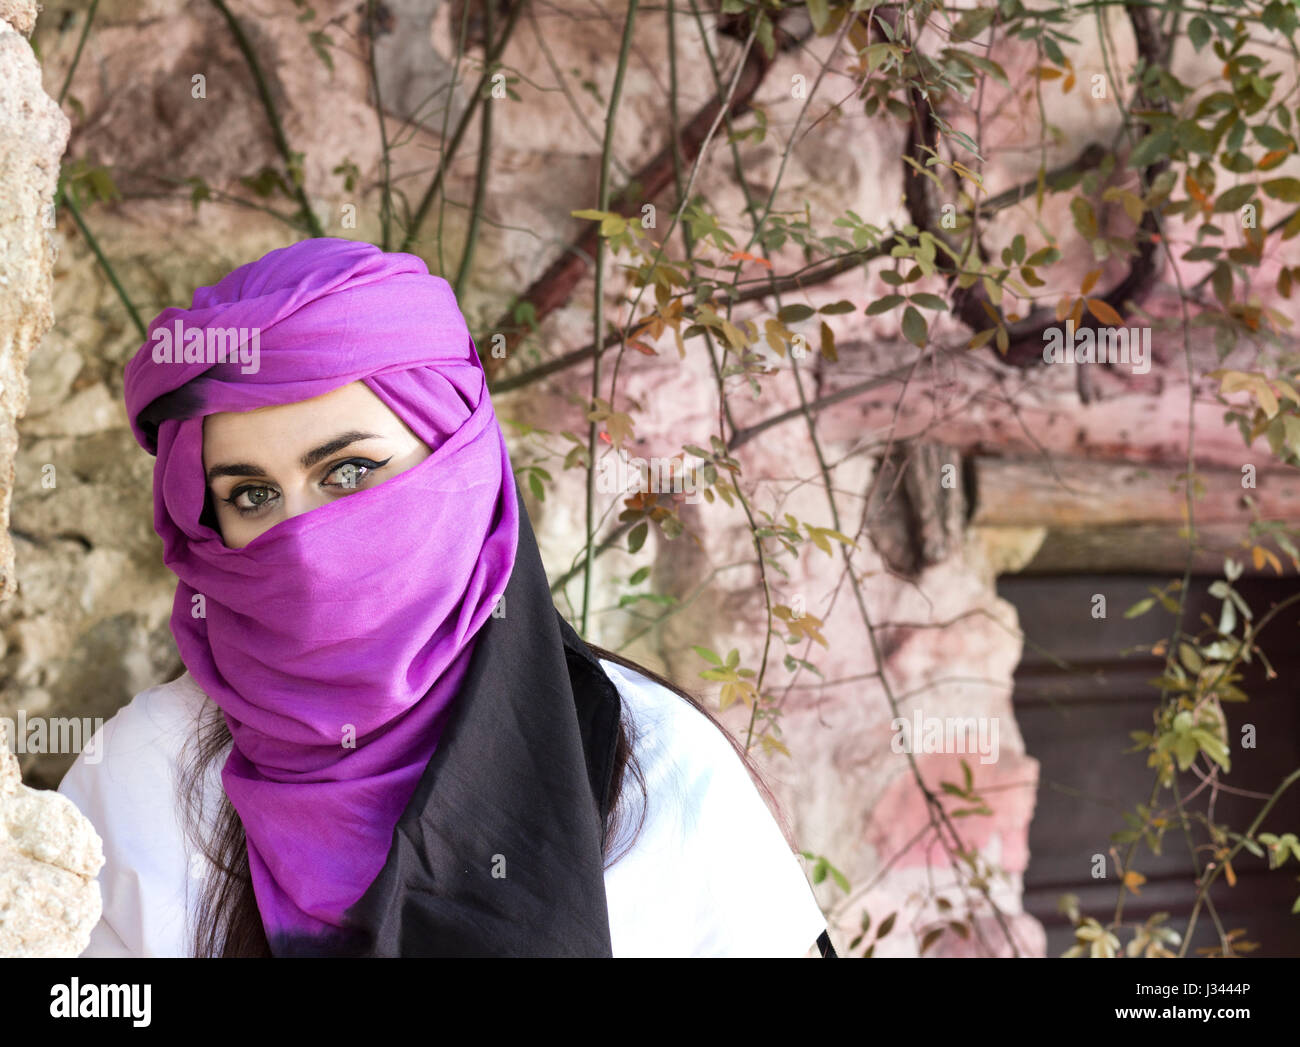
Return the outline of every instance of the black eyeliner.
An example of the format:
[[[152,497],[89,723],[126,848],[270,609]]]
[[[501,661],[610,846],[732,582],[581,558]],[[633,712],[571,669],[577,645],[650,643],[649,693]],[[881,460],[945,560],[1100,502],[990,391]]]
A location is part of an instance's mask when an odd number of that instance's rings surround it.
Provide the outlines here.
[[[245,507],[236,504],[237,499],[244,491],[264,488],[268,485],[242,485],[232,490],[230,496],[218,499],[229,505],[237,512],[244,516],[255,515],[265,506]],[[342,460],[332,465],[326,473],[326,477],[344,464],[356,464],[366,468],[373,472],[384,467],[392,461],[392,455],[381,461],[377,461],[362,457],[354,457]]]

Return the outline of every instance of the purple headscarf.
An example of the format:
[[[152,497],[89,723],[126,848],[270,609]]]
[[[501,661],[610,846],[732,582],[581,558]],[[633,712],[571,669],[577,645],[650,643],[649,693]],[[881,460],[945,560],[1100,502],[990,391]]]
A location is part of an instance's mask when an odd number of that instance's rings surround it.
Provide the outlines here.
[[[257,903],[268,935],[324,935],[336,928],[385,863],[395,825],[436,748],[479,631],[505,588],[514,564],[520,523],[514,476],[476,350],[450,285],[415,256],[344,239],[319,237],[276,250],[195,292],[190,309],[167,308],[150,323],[148,339],[125,368],[125,400],[134,436],[157,459],[154,474],[155,527],[164,544],[164,561],[179,578],[170,625],[185,666],[226,717],[234,745],[222,772],[223,788],[244,824]],[[433,452],[401,474],[274,525],[242,548],[227,548],[217,532],[200,522],[205,502],[201,415],[305,400],[361,379]],[[152,401],[196,379],[200,416],[160,422],[155,437],[138,416]]]

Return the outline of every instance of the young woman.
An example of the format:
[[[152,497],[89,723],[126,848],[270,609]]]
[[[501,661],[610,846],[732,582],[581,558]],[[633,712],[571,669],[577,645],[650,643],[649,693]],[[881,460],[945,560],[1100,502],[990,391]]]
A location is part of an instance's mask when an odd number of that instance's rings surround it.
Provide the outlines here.
[[[822,915],[796,857],[755,785],[746,755],[688,694],[636,664],[583,642],[556,610],[473,343],[450,286],[415,257],[344,239],[317,238],[274,251],[195,293],[191,309],[165,309],[125,371],[125,401],[135,438],[156,457],[153,504],[165,562],[179,578],[170,625],[186,672],[141,693],[102,728],[96,764],[79,758],[60,785],[104,838],[103,916],[84,955],[437,956],[833,955]]]

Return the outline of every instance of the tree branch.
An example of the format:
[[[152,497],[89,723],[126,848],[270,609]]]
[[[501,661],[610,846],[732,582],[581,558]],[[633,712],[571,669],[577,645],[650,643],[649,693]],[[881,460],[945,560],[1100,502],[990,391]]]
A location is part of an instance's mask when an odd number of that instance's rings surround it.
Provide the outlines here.
[[[599,240],[599,226],[586,222],[584,232],[573,240],[519,298],[516,304],[532,304],[535,320],[539,321],[566,303],[585,274]],[[747,112],[772,63],[758,46],[749,51],[729,103],[721,93],[700,109],[679,133],[679,150],[688,163],[697,156],[711,128],[724,107],[733,118]],[[659,195],[673,180],[673,144],[671,139],[636,174],[634,178],[613,194],[607,210],[629,216],[638,214],[642,203]],[[498,320],[492,332],[503,334],[506,340],[506,358],[526,334],[508,311]],[[777,53],[792,48],[799,42],[777,30]],[[490,380],[501,367],[499,358],[485,357],[483,363]],[[584,359],[594,354],[595,343],[586,349]],[[601,340],[597,343],[603,348],[611,343]],[[528,383],[516,380],[510,387]]]
[[[277,150],[286,166],[292,188],[301,210],[304,221],[313,237],[322,237],[324,233],[317,216],[311,207],[299,178],[300,172],[295,164],[276,108],[260,66],[252,47],[239,22],[230,11],[224,0],[209,0],[227,21],[237,45],[244,56],[268,119]]]

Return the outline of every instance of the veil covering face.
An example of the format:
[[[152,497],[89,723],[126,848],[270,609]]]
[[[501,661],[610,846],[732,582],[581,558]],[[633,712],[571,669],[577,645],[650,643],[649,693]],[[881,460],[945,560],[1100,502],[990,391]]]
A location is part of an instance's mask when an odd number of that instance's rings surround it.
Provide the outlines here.
[[[344,239],[318,237],[275,250],[195,292],[190,308],[167,308],[150,323],[147,339],[125,368],[125,401],[136,440],[154,455],[154,518],[167,565],[179,578],[170,623],[184,666],[223,713],[234,743],[221,773],[224,789],[244,825],[256,901],[270,941],[328,940],[349,923],[346,915],[389,861],[396,826],[440,743],[480,634],[511,579],[523,524],[531,556],[535,549],[478,355],[450,285],[415,256]],[[432,450],[427,458],[396,476],[275,524],[241,548],[228,548],[204,519],[203,415],[303,401],[360,380]],[[185,385],[200,405],[191,417],[148,423],[146,407]]]

